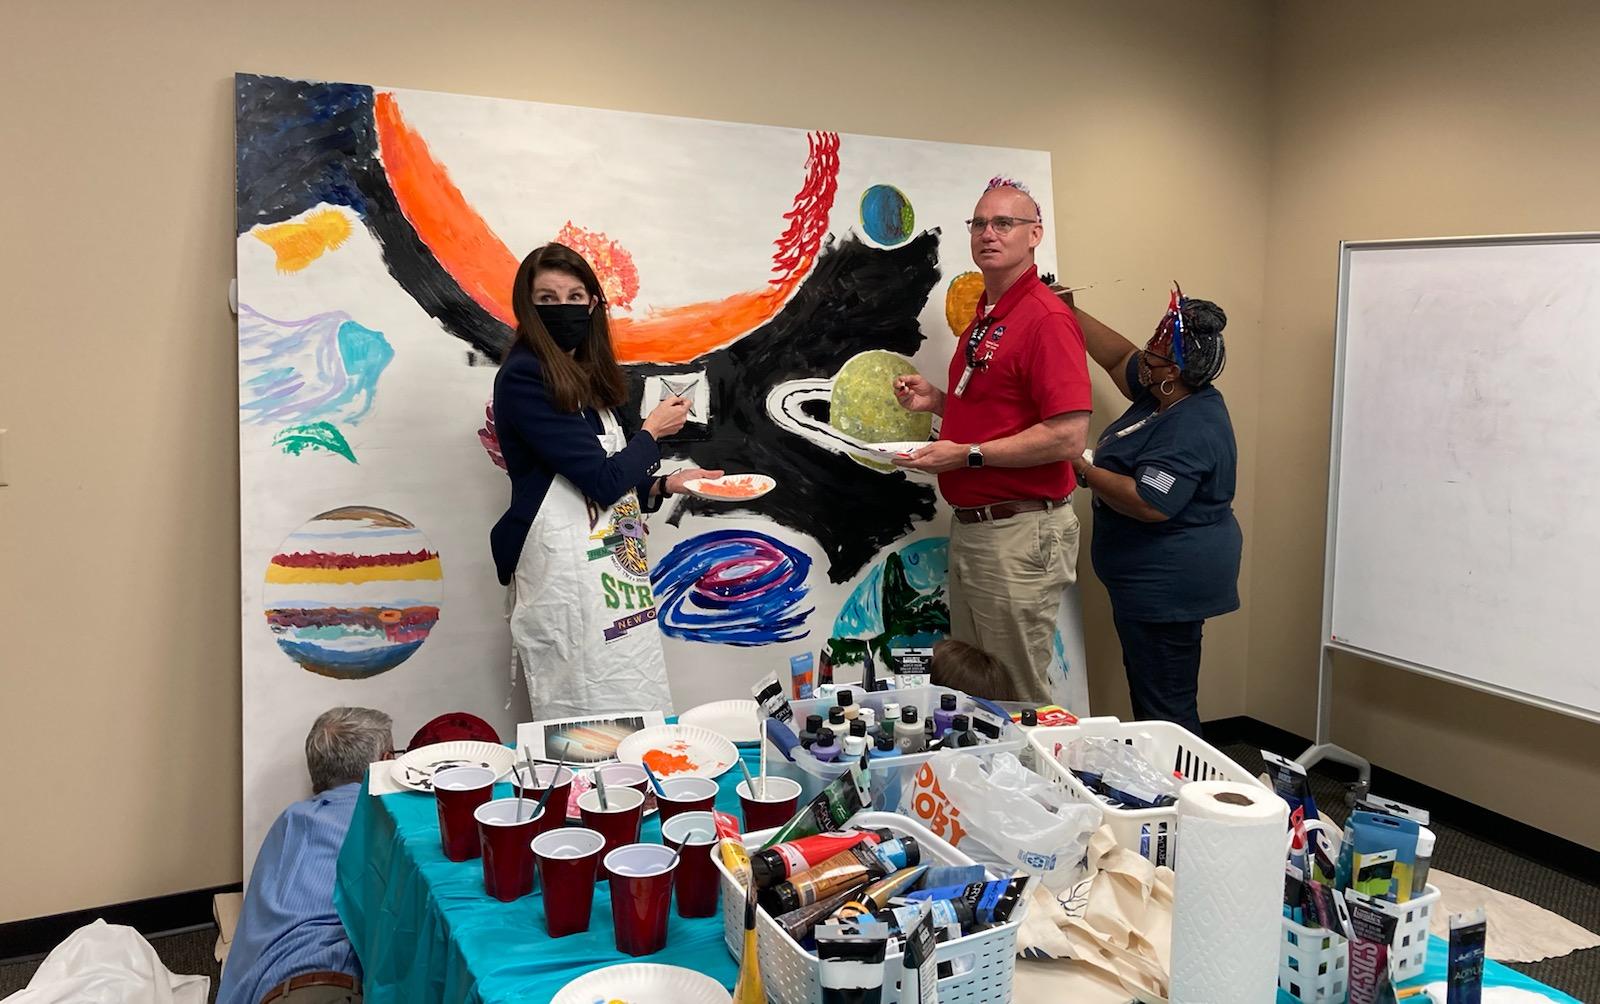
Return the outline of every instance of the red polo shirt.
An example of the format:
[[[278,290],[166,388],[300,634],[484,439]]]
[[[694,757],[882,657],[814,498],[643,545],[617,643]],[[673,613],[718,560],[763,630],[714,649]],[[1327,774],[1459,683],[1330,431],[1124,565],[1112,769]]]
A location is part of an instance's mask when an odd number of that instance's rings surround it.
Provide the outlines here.
[[[1033,268],[1017,279],[985,318],[986,295],[980,302],[977,314],[959,339],[950,364],[941,438],[958,443],[985,443],[1012,435],[1060,414],[1092,410],[1091,387],[1083,335],[1071,311],[1041,281]],[[1075,476],[1069,462],[1064,461],[1024,468],[960,468],[937,475],[944,498],[955,507],[976,507],[1004,501],[1065,498],[1075,486]],[[967,366],[965,348],[976,324],[987,319],[989,330],[976,352],[979,359],[994,350],[987,368],[975,372],[962,395],[954,393]]]

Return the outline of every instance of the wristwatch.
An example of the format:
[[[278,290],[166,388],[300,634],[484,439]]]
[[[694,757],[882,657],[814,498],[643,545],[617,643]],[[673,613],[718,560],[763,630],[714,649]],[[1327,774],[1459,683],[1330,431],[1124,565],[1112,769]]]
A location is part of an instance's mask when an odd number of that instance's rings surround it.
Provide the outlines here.
[[[978,443],[973,443],[969,448],[967,456],[967,466],[970,468],[980,468],[984,466],[984,458],[982,450],[982,445]]]

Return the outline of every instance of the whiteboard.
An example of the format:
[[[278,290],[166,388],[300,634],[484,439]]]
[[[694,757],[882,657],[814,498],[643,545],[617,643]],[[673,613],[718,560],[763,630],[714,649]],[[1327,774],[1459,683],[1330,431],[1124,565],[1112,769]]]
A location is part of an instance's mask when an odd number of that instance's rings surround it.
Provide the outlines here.
[[[1576,716],[1600,721],[1600,673],[1595,654],[1600,618],[1600,234],[1344,243],[1341,258],[1324,627],[1329,646]]]

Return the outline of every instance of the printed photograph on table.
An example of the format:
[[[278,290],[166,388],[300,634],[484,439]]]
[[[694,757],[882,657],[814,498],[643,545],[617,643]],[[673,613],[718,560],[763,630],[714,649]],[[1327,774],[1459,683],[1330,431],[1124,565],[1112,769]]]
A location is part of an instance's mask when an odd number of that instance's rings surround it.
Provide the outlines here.
[[[504,597],[485,539],[510,495],[491,400],[496,366],[513,338],[512,277],[531,249],[556,240],[581,253],[599,276],[632,399],[617,414],[630,424],[665,394],[690,399],[689,425],[663,443],[663,471],[694,467],[773,479],[764,495],[742,483],[706,498],[676,494],[628,541],[643,548],[651,588],[632,590],[632,623],[659,622],[675,707],[726,699],[803,652],[819,653],[852,595],[891,555],[949,530],[933,478],[898,470],[875,444],[926,442],[929,417],[898,408],[892,378],[915,370],[940,381],[978,296],[965,222],[991,176],[1023,178],[1053,220],[1048,153],[890,138],[693,119],[244,73],[235,77],[245,871],[277,809],[308,792],[294,749],[309,719],[336,703],[384,707],[405,735],[446,708],[476,713],[504,734],[531,715],[519,681],[506,708],[509,650]],[[338,596],[323,607],[315,594],[263,591],[262,572],[314,515],[357,504],[402,516],[440,562],[432,591],[382,597]],[[1082,676],[1082,645],[1073,593],[1061,621],[1067,674]],[[892,632],[889,624],[865,623],[844,638],[871,646]],[[1047,226],[1037,254],[1041,271],[1056,270],[1055,228]],[[685,256],[684,233],[716,235]],[[438,607],[436,624],[410,607]]]
[[[551,760],[565,760],[574,765],[583,766],[617,761],[618,748],[624,740],[640,731],[664,724],[664,715],[658,711],[638,711],[609,716],[578,717],[519,724],[517,731],[518,754],[525,747],[533,752],[534,756]]]

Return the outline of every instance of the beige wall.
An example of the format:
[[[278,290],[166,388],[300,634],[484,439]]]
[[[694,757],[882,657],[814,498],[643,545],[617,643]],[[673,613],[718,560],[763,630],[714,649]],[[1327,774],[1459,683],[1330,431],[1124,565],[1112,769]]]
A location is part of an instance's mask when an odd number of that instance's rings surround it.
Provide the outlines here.
[[[1306,735],[1313,729],[1321,591],[1337,245],[1339,240],[1600,229],[1600,130],[1595,129],[1600,92],[1593,54],[1600,37],[1600,6],[1580,0],[1510,4],[1494,0],[1345,4],[1299,0],[1278,5],[1271,42],[1274,96],[1265,329],[1261,340],[1257,493],[1248,654],[1248,712]],[[1391,769],[1593,847],[1600,847],[1600,813],[1573,809],[1600,801],[1600,727],[1345,657],[1338,664],[1333,738]]]
[[[517,0],[444,5],[416,0],[260,4],[199,0],[141,4],[23,0],[5,7],[6,58],[0,64],[5,240],[0,247],[8,310],[0,345],[0,447],[11,486],[0,490],[0,761],[8,767],[9,803],[73,809],[65,818],[12,810],[0,832],[0,922],[238,880],[239,706],[235,338],[224,295],[233,267],[231,73],[244,70],[783,125],[1052,150],[1064,272],[1074,281],[1099,283],[1083,302],[1133,333],[1155,322],[1169,277],[1228,306],[1234,363],[1225,379],[1246,457],[1253,453],[1259,361],[1267,167],[1266,4],[1034,2],[1003,18],[983,5],[951,2],[665,2],[546,4]],[[1219,620],[1210,637],[1204,712],[1213,717],[1244,712],[1247,616]],[[1086,600],[1096,701],[1112,710],[1126,706],[1103,594],[1091,583]],[[1239,506],[1247,528],[1257,519],[1247,468]]]

